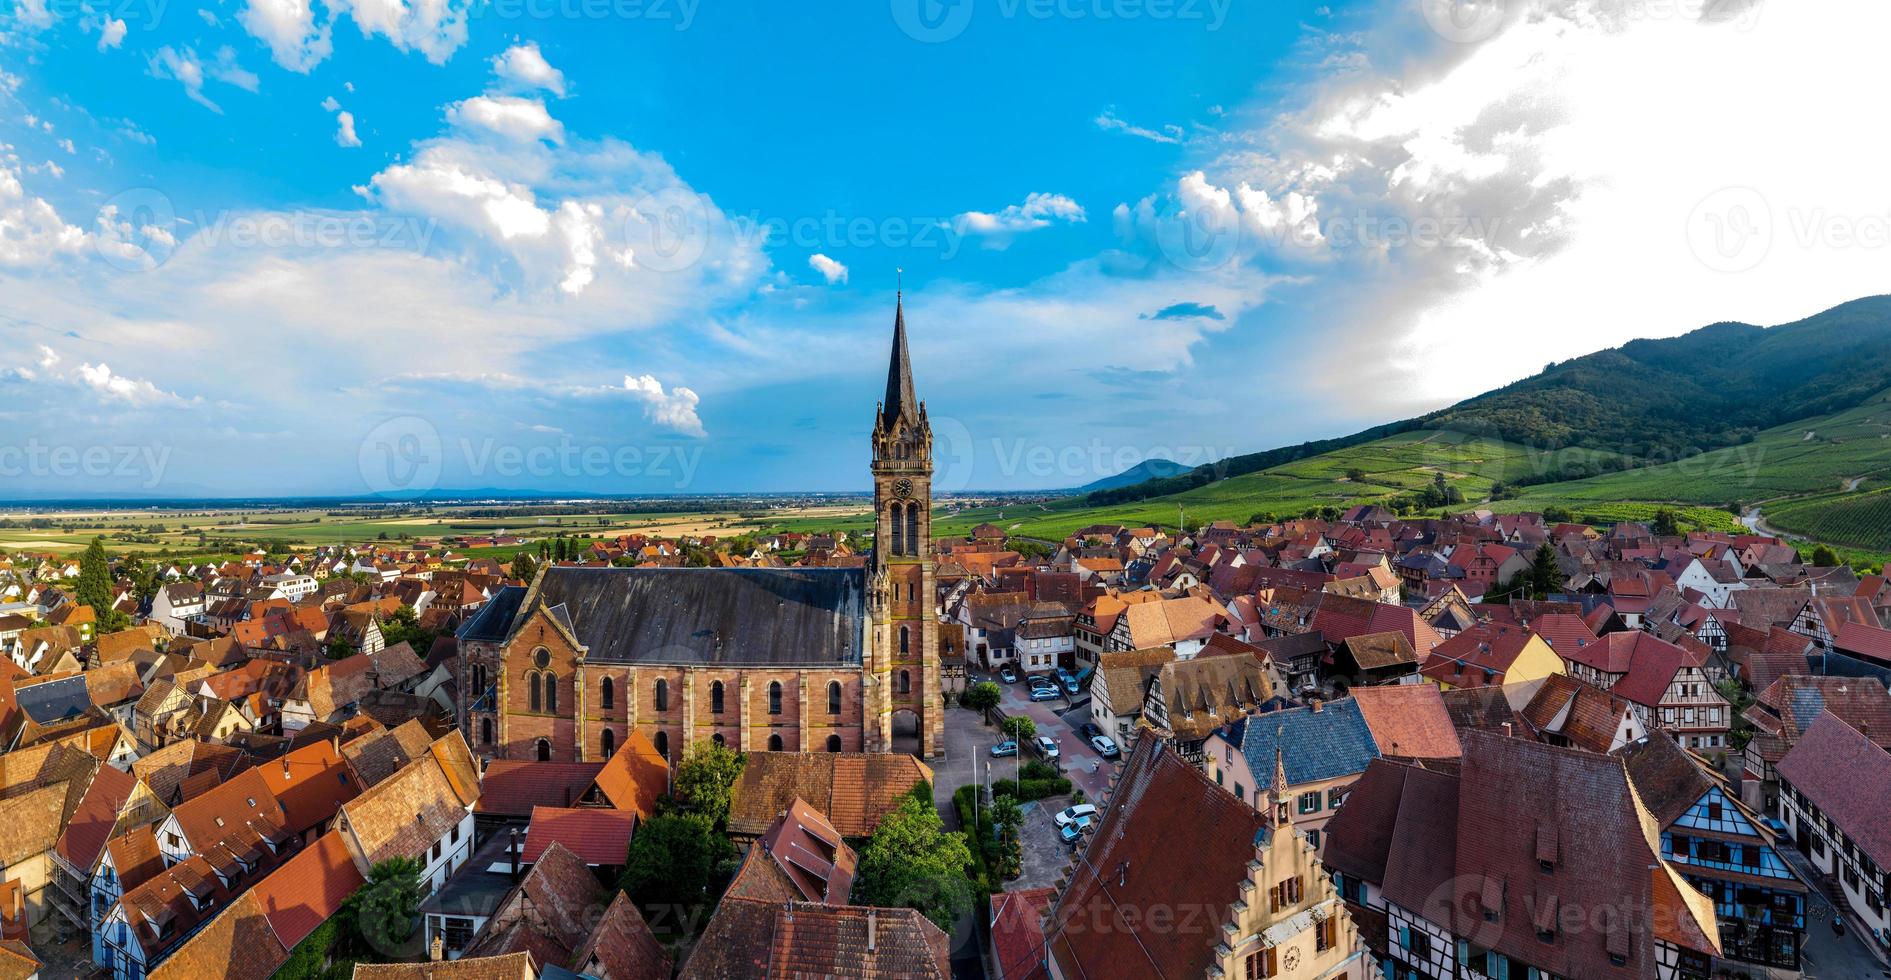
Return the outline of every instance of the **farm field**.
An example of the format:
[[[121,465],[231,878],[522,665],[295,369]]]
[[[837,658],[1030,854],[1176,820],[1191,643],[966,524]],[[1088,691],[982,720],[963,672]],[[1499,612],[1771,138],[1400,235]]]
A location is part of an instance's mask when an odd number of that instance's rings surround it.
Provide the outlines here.
[[[1767,523],[1781,530],[1803,535],[1814,540],[1847,547],[1884,549],[1891,540],[1891,489],[1867,492],[1841,493],[1799,499],[1765,509],[1764,516]]]

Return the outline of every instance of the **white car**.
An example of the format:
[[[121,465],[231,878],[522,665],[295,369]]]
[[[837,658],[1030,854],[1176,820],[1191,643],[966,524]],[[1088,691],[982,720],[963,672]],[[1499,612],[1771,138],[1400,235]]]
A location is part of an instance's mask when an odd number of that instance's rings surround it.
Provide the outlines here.
[[[1048,759],[1055,759],[1059,757],[1060,751],[1056,741],[1047,736],[1037,735],[1034,740],[1041,753]]]
[[[1095,818],[1098,812],[1096,806],[1089,804],[1076,804],[1054,815],[1054,823],[1060,828],[1077,821]]]
[[[1120,749],[1112,739],[1104,735],[1095,735],[1089,741],[1092,747],[1104,758],[1117,758],[1120,754]]]

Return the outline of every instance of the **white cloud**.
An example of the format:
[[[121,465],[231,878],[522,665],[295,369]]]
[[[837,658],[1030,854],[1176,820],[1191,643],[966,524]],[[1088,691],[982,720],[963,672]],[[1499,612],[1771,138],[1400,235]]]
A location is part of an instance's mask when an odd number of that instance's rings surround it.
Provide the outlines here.
[[[340,109],[340,103],[332,96],[327,96],[320,105],[326,111],[333,113]]]
[[[950,224],[959,234],[984,238],[988,247],[1003,249],[1017,235],[1049,227],[1055,221],[1082,223],[1086,220],[1086,212],[1074,200],[1059,194],[1031,193],[1022,204],[1009,206],[996,213],[971,211],[957,215]]]
[[[161,48],[149,59],[150,71],[154,77],[173,79],[179,82],[192,100],[220,114],[223,110],[203,93],[205,78],[203,67],[193,50],[187,48],[181,51],[166,46]]]
[[[72,140],[68,138],[63,138],[56,141],[56,145],[69,154],[76,154],[76,147]]]
[[[52,370],[60,363],[61,358],[59,354],[47,345],[42,344],[37,347],[40,356],[38,362],[41,369]]]
[[[27,166],[27,173],[49,175],[56,179],[64,178],[65,170],[54,161],[48,160],[42,164]]]
[[[467,41],[467,3],[462,0],[329,0],[327,6],[339,17],[344,11],[352,17],[365,39],[381,35],[402,52],[419,51],[431,64],[442,65]]]
[[[20,181],[18,172],[0,162],[0,267],[21,268],[42,266],[58,256],[76,254],[86,245],[87,236],[83,230],[64,221],[50,203],[27,193]]]
[[[563,73],[549,64],[543,56],[537,42],[527,42],[510,48],[492,59],[493,70],[499,78],[526,87],[547,90],[561,97],[566,94],[565,77]]]
[[[217,14],[205,8],[198,8],[197,13],[204,23],[211,27],[217,27],[221,26],[221,20]]]
[[[100,52],[120,47],[127,32],[127,23],[123,20],[108,17],[103,22],[97,47]]]
[[[1108,131],[1115,131],[1155,142],[1167,144],[1181,144],[1184,134],[1182,127],[1171,124],[1164,125],[1160,131],[1134,125],[1117,117],[1113,109],[1105,111],[1095,119],[1095,124],[1101,129]]]
[[[285,69],[306,74],[328,57],[333,50],[329,23],[317,24],[312,0],[248,0],[236,17],[247,32],[268,46],[276,63]]]
[[[347,111],[342,111],[337,114],[338,129],[335,135],[335,140],[338,145],[344,147],[361,147],[361,141],[355,132],[355,120],[353,114]]]
[[[846,283],[850,274],[847,266],[825,255],[816,253],[809,258],[809,266],[821,274],[828,284]]]
[[[15,16],[18,23],[29,28],[42,29],[51,25],[57,18],[57,14],[48,7],[47,0],[19,0]]]
[[[689,388],[676,385],[666,392],[659,380],[648,374],[635,377],[625,375],[623,388],[643,404],[646,419],[656,425],[688,436],[707,437],[697,411],[700,400],[697,394]]]
[[[116,375],[106,363],[94,364],[82,364],[78,367],[76,377],[83,384],[104,397],[129,403],[139,407],[162,404],[184,404],[184,400],[175,394],[161,389],[148,380]]]
[[[259,90],[259,77],[242,67],[238,62],[234,49],[227,44],[218,48],[215,63],[206,70],[210,77],[253,93]]]
[[[1243,240],[1242,258],[1266,265],[1312,262],[1351,298],[1324,332],[1323,370],[1309,373],[1367,411],[1402,414],[1426,410],[1533,373],[1544,363],[1646,336],[1670,335],[1720,320],[1783,323],[1857,296],[1881,293],[1891,237],[1870,237],[1891,225],[1873,161],[1891,154],[1891,133],[1855,125],[1855,107],[1817,94],[1865,90],[1872,86],[1872,38],[1891,32],[1891,8],[1768,4],[1756,23],[1756,4],[1709,4],[1707,19],[1692,19],[1687,4],[1644,18],[1590,5],[1520,5],[1529,15],[1486,24],[1488,39],[1403,52],[1393,68],[1344,69],[1314,83],[1289,105],[1263,104],[1236,114],[1249,127],[1205,165],[1204,187],[1230,189],[1236,213],[1249,215],[1240,187],[1267,196],[1257,211],[1288,227],[1309,214],[1322,234],[1310,248],[1284,253]],[[1387,5],[1387,21],[1360,48],[1368,54],[1388,38],[1424,37],[1413,6]],[[1678,79],[1712,79],[1714,98],[1698,101]],[[1478,371],[1412,371],[1413,364],[1474,363]],[[1715,243],[1713,221],[1724,231],[1743,221],[1752,234]],[[1791,84],[1769,86],[1747,68],[1755,63]]]
[[[447,121],[456,126],[477,129],[522,142],[529,142],[541,139],[560,144],[564,138],[563,125],[551,116],[542,101],[505,96],[483,95],[450,105],[446,113]]]

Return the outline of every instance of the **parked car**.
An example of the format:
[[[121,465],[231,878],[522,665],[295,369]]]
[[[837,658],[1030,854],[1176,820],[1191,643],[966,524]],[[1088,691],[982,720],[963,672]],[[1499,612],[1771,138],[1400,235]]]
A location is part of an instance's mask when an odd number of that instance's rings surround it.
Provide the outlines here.
[[[1018,744],[1013,740],[1008,739],[992,745],[989,753],[994,757],[1007,757],[1016,756],[1018,752]]]
[[[1059,668],[1055,673],[1058,681],[1066,692],[1073,695],[1078,693],[1080,688],[1076,677],[1063,668]]]
[[[1029,698],[1032,702],[1041,702],[1054,700],[1061,696],[1060,692],[1054,687],[1034,686],[1031,690]]]
[[[1048,759],[1057,759],[1060,755],[1060,751],[1056,741],[1047,736],[1037,735],[1034,740],[1039,751]]]
[[[1095,818],[1091,816],[1084,816],[1072,822],[1059,827],[1059,836],[1064,843],[1074,845],[1081,840],[1083,832],[1089,829]]]
[[[1014,665],[1008,663],[1001,666],[998,672],[1001,679],[1008,684],[1017,682],[1020,677]]]
[[[1105,758],[1114,758],[1120,755],[1120,750],[1116,743],[1109,737],[1101,735],[1095,735],[1088,740],[1095,750]]]
[[[1033,674],[1028,677],[1028,683],[1033,687],[1046,687],[1054,689],[1058,688],[1057,682],[1048,676],[1041,674]]]
[[[1103,734],[1101,728],[1094,722],[1085,722],[1079,727],[1079,734],[1086,738],[1094,738]]]
[[[1096,807],[1091,804],[1076,804],[1054,815],[1054,822],[1057,826],[1062,827],[1082,819],[1094,819],[1098,812]]]

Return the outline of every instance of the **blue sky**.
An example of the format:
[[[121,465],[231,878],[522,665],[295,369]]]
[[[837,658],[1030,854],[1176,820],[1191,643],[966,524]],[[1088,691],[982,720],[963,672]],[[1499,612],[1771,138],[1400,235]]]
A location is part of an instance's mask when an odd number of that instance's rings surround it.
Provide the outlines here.
[[[605,0],[158,0],[4,0],[0,23],[0,456],[7,494],[293,494],[488,487],[605,492],[852,490],[865,486],[865,432],[884,368],[896,268],[904,268],[918,382],[936,425],[944,489],[1074,487],[1157,454],[1192,463],[1334,434],[1425,410],[1529,374],[1549,360],[1727,318],[1776,323],[1882,288],[1884,257],[1867,233],[1889,213],[1872,170],[1885,148],[1818,94],[1868,83],[1861,65],[1793,53],[1821,31],[1856,37],[1874,7],[1650,4],[1628,11],[1462,0],[1241,4],[1220,0],[873,0],[857,5]],[[1765,213],[1763,254],[1702,238],[1715,219]],[[1738,68],[1759,58],[1796,68],[1769,89]],[[1707,103],[1665,80],[1678,71],[1716,80]],[[1803,143],[1756,153],[1748,136],[1761,130]]]

